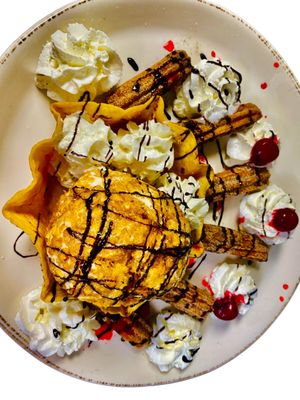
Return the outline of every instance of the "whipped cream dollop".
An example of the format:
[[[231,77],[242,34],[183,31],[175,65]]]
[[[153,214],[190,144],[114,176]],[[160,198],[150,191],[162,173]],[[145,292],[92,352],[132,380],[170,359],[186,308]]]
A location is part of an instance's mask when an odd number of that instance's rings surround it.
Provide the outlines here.
[[[78,178],[89,168],[103,163],[112,165],[120,170],[131,172],[134,175],[152,184],[163,171],[172,168],[174,161],[173,136],[171,128],[167,125],[150,120],[139,125],[133,122],[127,123],[127,130],[121,129],[116,133],[100,119],[93,122],[89,121],[85,114],[75,113],[64,118],[62,131],[60,137],[56,137],[56,149],[64,158],[65,164],[60,166],[56,174],[63,186],[68,187],[72,187]]]
[[[31,350],[38,352],[46,357],[54,355],[62,356],[71,354],[77,351],[90,341],[96,341],[98,340],[94,330],[99,328],[99,324],[94,317],[95,313],[81,302],[76,300],[69,300],[60,302],[46,303],[40,300],[41,288],[37,288],[29,293],[21,299],[20,309],[16,316],[16,322],[19,327],[30,339],[29,346]]]
[[[150,361],[157,365],[161,372],[167,372],[174,367],[182,370],[189,366],[199,349],[202,336],[201,333],[201,323],[197,320],[185,314],[177,313],[166,311],[157,315],[156,322],[151,340],[151,344],[146,350],[149,357]]]
[[[138,125],[132,121],[127,124],[127,130],[119,129],[117,137],[117,144],[112,163],[118,169],[128,171],[134,175],[152,184],[162,172],[171,168],[174,162],[173,135],[171,128],[168,125],[151,120]]]
[[[295,213],[295,205],[290,195],[285,192],[275,184],[271,184],[263,190],[246,196],[242,200],[240,206],[240,215],[239,219],[240,227],[252,234],[256,234],[266,243],[270,245],[280,244],[286,241],[292,234],[293,230],[282,231],[276,228],[275,218],[277,210],[284,210],[288,209],[292,210],[292,213]]]
[[[36,84],[38,88],[47,90],[48,97],[56,101],[78,101],[85,91],[89,91],[91,99],[111,89],[120,79],[122,71],[122,63],[117,53],[113,50],[111,42],[107,35],[103,32],[92,28],[88,29],[83,25],[78,23],[68,24],[66,32],[59,30],[53,33],[50,41],[45,44],[40,55],[36,71]]]
[[[111,128],[105,124],[103,120],[99,119],[93,122],[88,121],[85,114],[75,113],[64,118],[61,136],[56,138],[56,149],[65,159],[67,165],[62,165],[57,172],[57,176],[64,187],[72,187],[77,180],[82,176],[87,169],[100,163],[111,164],[114,154],[114,145],[117,139],[117,135],[113,132]]]
[[[251,157],[251,153],[254,146],[259,140],[263,139],[272,138],[278,146],[279,140],[278,135],[275,135],[272,125],[264,120],[261,119],[255,123],[249,128],[231,135],[227,143],[226,153],[229,158],[225,159],[228,166],[236,165],[240,165],[249,162]]]
[[[208,279],[202,283],[209,288],[215,299],[221,299],[228,296],[233,296],[235,299],[238,306],[238,310],[239,314],[244,315],[250,308],[257,294],[257,288],[255,283],[246,266],[238,264],[231,264],[223,263],[214,268]]]
[[[190,75],[183,83],[177,93],[173,106],[174,114],[180,118],[197,118],[202,116],[211,123],[215,123],[227,115],[231,115],[237,110],[240,99],[242,78],[240,73],[225,63],[203,59],[194,67]]]
[[[190,224],[192,229],[198,229],[201,225],[209,210],[208,202],[203,198],[197,197],[197,192],[200,187],[199,182],[195,178],[191,176],[186,179],[182,179],[182,178],[173,173],[166,173],[159,178],[158,183],[158,189],[163,192],[169,194],[173,198],[174,202],[178,204],[185,215]]]

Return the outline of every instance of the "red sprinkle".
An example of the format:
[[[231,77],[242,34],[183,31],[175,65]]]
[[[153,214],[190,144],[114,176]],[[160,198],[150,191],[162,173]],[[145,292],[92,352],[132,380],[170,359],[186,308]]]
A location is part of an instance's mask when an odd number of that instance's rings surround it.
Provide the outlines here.
[[[202,281],[202,285],[206,288],[207,288],[211,295],[213,296],[214,294],[209,283],[206,279],[203,279]]]
[[[211,52],[211,55],[214,59],[216,57],[216,53],[213,49]]]
[[[245,217],[244,216],[240,216],[238,219],[238,224],[241,224],[245,222]]]
[[[262,82],[264,83],[261,83],[260,88],[261,86],[262,91],[263,90],[267,89],[268,85],[266,82]]]
[[[279,68],[280,64],[278,62],[274,62],[274,65],[273,63],[274,68]]]
[[[164,44],[163,47],[166,50],[170,52],[172,52],[174,50],[175,46],[173,41],[171,40],[170,40]]]
[[[289,289],[289,285],[285,283],[286,284],[282,284],[284,285],[282,286],[284,290],[288,290]]]
[[[188,267],[192,267],[195,263],[196,262],[196,258],[189,258],[188,263]]]
[[[194,244],[193,247],[194,250],[200,250],[201,248],[202,247],[198,244]]]
[[[98,340],[111,340],[113,335],[113,332],[111,323],[105,323],[99,327],[95,332],[96,336],[97,336]]]
[[[285,302],[283,301],[285,300],[283,296],[280,296],[279,299],[281,302]]]
[[[207,164],[207,160],[205,156],[201,154],[199,156],[199,160],[201,164]]]

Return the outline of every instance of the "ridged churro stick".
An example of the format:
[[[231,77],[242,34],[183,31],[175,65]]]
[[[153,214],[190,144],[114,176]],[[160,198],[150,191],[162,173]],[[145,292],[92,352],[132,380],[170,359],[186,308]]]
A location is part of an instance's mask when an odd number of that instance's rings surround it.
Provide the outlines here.
[[[161,299],[167,302],[179,310],[195,318],[199,319],[203,319],[207,313],[211,311],[213,306],[214,300],[211,294],[205,289],[201,289],[194,285],[185,281],[181,281],[178,286],[173,288],[161,297]]]
[[[126,109],[131,106],[142,104],[155,95],[161,95],[167,92],[170,88],[174,87],[183,82],[190,73],[192,69],[190,58],[184,50],[175,50],[162,59],[151,67],[142,72],[120,86],[107,98],[106,102]]]
[[[260,190],[268,184],[270,176],[269,171],[265,168],[257,168],[246,165],[229,168],[216,174],[207,192],[206,197],[209,202],[214,202],[222,200],[230,196],[233,196],[241,194],[245,194]]]
[[[206,251],[216,253],[228,253],[242,258],[259,261],[267,261],[268,257],[269,247],[258,237],[249,233],[219,226],[216,225],[204,224],[202,234],[201,240]]]
[[[235,113],[222,119],[218,122],[214,124],[209,122],[201,123],[195,120],[190,120],[184,121],[180,123],[193,132],[199,144],[211,141],[225,135],[231,134],[235,132],[243,129],[250,126],[261,118],[262,116],[261,110],[255,105],[251,103],[246,104],[241,104],[238,109]]]

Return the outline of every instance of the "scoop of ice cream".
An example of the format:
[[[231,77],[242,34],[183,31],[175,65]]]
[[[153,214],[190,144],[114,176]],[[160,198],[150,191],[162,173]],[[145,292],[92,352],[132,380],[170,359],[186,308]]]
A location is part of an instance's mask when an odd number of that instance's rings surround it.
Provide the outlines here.
[[[242,200],[240,206],[240,215],[239,220],[241,228],[242,228],[250,233],[258,235],[263,241],[270,245],[280,244],[286,241],[291,235],[298,223],[298,217],[295,211],[295,205],[291,197],[276,185],[272,184],[263,190],[246,196]]]
[[[150,361],[157,365],[162,372],[166,372],[173,368],[184,369],[189,366],[200,347],[200,342],[202,337],[201,332],[201,323],[197,320],[184,314],[176,313],[175,314],[167,311],[157,315],[156,322],[154,329],[153,336],[151,340],[151,344],[146,350],[149,357]]]
[[[56,138],[56,150],[63,156],[67,163],[59,168],[57,175],[62,185],[66,187],[72,187],[76,180],[80,178],[87,169],[100,163],[110,164],[114,155],[114,145],[117,139],[117,135],[113,132],[111,128],[105,124],[103,120],[98,119],[94,122],[89,122],[83,113],[82,117],[79,112],[65,117],[60,137]]]
[[[182,179],[174,173],[165,173],[158,181],[158,190],[162,191],[168,194],[173,198],[174,202],[178,204],[185,215],[190,224],[192,229],[196,229],[200,227],[203,222],[205,216],[207,215],[209,208],[208,204],[204,198],[197,197],[197,192],[200,186],[198,181],[192,176],[186,179]]]
[[[193,69],[189,77],[184,82],[178,91],[173,106],[174,113],[181,118],[196,118],[202,116],[212,123],[216,123],[222,118],[235,112],[238,106],[241,91],[240,88],[242,79],[241,74],[230,66],[224,63],[212,61],[205,59],[199,62]]]
[[[119,129],[118,136],[118,145],[113,157],[113,165],[120,170],[130,171],[134,175],[152,184],[165,169],[169,169],[173,166],[174,160],[173,137],[171,128],[167,125],[151,120],[139,125],[133,122],[127,123],[127,130]]]
[[[272,152],[272,154],[264,154],[264,158],[267,163],[259,166],[264,166],[275,160],[279,154],[278,145],[278,136],[274,132],[271,124],[263,120],[259,120],[252,126],[250,128],[232,135],[227,142],[226,152],[229,158],[226,161],[227,165],[238,165],[250,162],[255,155],[253,153],[258,145],[258,143],[263,143],[262,140],[264,140],[264,153],[268,153]],[[267,148],[265,144],[271,143]],[[265,140],[269,138],[269,142]]]
[[[45,44],[40,55],[36,71],[36,84],[38,88],[47,90],[47,95],[52,99],[58,101],[78,101],[84,92],[88,91],[92,100],[98,95],[108,91],[118,82],[121,76],[122,68],[122,63],[119,57],[112,47],[110,40],[104,32],[92,28],[88,29],[81,24],[74,23],[68,25],[66,32],[59,30],[52,34],[50,41]]]
[[[216,300],[226,298],[233,298],[237,306],[239,314],[243,315],[248,311],[254,300],[257,294],[257,290],[256,285],[246,266],[238,264],[232,264],[222,263],[213,270],[208,279],[204,279],[203,284],[208,287]]]
[[[41,288],[37,288],[29,293],[21,299],[20,309],[16,316],[16,322],[19,327],[30,339],[29,346],[31,350],[36,351],[46,357],[56,354],[59,356],[69,355],[79,350],[82,346],[90,341],[98,341],[94,331],[95,329],[99,328],[99,324],[94,317],[94,313],[82,302],[75,300],[68,300],[60,302],[48,303],[43,302],[40,298]]]

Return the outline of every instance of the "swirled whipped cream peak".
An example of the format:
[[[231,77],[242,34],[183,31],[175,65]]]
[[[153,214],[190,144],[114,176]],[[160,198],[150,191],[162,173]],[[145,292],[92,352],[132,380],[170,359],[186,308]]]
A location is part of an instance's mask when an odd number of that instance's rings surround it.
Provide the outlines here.
[[[103,120],[98,119],[94,122],[89,121],[84,114],[76,113],[65,117],[60,137],[56,137],[56,150],[64,157],[66,164],[61,166],[57,172],[57,176],[64,187],[72,187],[77,180],[81,177],[86,170],[95,165],[99,165],[99,163],[103,163],[107,164],[111,163],[114,155],[114,146],[117,140],[117,136],[110,127],[105,124]]]
[[[184,369],[189,366],[199,349],[202,336],[201,331],[201,323],[197,320],[185,314],[177,313],[173,313],[169,311],[164,311],[157,315],[156,322],[151,340],[151,344],[146,350],[149,357],[150,361],[157,365],[161,372],[167,372],[173,368]]]
[[[295,209],[295,205],[290,195],[285,192],[275,184],[271,184],[263,190],[246,196],[242,200],[240,206],[240,214],[239,221],[241,228],[249,232],[249,233],[258,235],[265,243],[272,245],[281,244],[290,238],[299,221],[299,219]]]
[[[256,166],[261,167],[267,166],[277,158],[279,154],[279,139],[277,135],[275,135],[272,125],[264,120],[261,119],[255,123],[249,128],[231,135],[227,143],[226,153],[229,158],[225,161],[229,165],[239,165],[250,162]]]
[[[88,29],[83,25],[78,23],[73,23],[68,25],[66,31],[58,30],[52,34],[51,40],[46,43],[43,48],[39,58],[36,70],[36,84],[38,88],[47,90],[48,97],[56,101],[78,101],[85,91],[89,92],[91,99],[111,89],[120,79],[122,71],[122,63],[118,55],[113,48],[110,40],[104,32],[92,28]]]
[[[118,130],[118,137],[117,146],[113,160],[113,165],[120,170],[128,170],[134,175],[152,184],[163,171],[172,168],[174,161],[173,134],[171,129],[168,125],[150,120],[138,125],[134,122],[128,122],[126,130],[122,129]]]
[[[234,318],[239,314],[244,315],[249,309],[257,295],[257,288],[255,283],[246,266],[238,264],[229,264],[224,262],[213,269],[208,279],[204,279],[203,283],[210,291],[216,300],[213,309],[214,312],[217,317],[224,320],[229,320]]]
[[[210,61],[206,59],[202,59],[193,69],[190,75],[184,82],[177,92],[176,98],[173,104],[173,110],[176,116],[180,118],[194,118],[203,117],[211,123],[215,123],[226,116],[234,113],[237,109],[239,104],[241,92],[241,85],[242,77],[240,73],[227,64],[220,61]]]
[[[64,118],[62,131],[59,137],[56,137],[56,150],[63,156],[65,163],[62,164],[56,174],[63,186],[68,187],[72,187],[88,168],[102,164],[109,164],[120,170],[129,171],[134,175],[152,184],[163,171],[172,168],[174,161],[173,136],[171,128],[167,125],[150,120],[139,125],[133,122],[128,122],[126,130],[121,128],[117,134],[107,125],[100,118],[93,122],[89,120],[85,114],[75,113]]]
[[[204,198],[197,197],[197,192],[200,187],[199,182],[195,178],[191,176],[186,179],[182,179],[182,178],[173,173],[166,173],[160,177],[157,183],[158,189],[163,192],[169,194],[173,198],[174,202],[178,204],[185,215],[190,224],[192,229],[196,229],[200,227],[203,222],[205,216],[207,215],[209,208],[208,204]]]
[[[82,302],[75,300],[68,300],[60,302],[48,303],[43,302],[40,298],[41,288],[37,288],[29,293],[21,299],[20,309],[16,316],[16,322],[19,327],[30,339],[29,345],[30,349],[39,353],[46,357],[56,355],[60,356],[69,355],[79,350],[90,341],[98,341],[95,330],[99,328],[99,324],[95,318],[95,312],[91,310]]]

